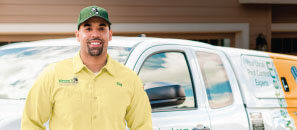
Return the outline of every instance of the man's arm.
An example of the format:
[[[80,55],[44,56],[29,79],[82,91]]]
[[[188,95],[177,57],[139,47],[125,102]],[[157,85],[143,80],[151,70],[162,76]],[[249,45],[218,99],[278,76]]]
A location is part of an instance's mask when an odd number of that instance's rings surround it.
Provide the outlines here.
[[[129,106],[127,110],[126,116],[126,120],[129,128],[131,129],[129,130],[152,130],[151,108],[150,103],[148,97],[143,88],[143,86],[138,76],[134,83],[134,95]]]
[[[53,66],[49,66],[51,67],[48,67],[40,74],[35,83],[31,89],[27,97],[26,102],[24,109],[21,125],[21,129],[24,130],[44,130],[46,129],[44,125],[44,123],[48,121],[49,118],[52,111],[52,104],[50,100],[50,95],[51,91],[50,89],[53,84],[54,86],[54,77]]]

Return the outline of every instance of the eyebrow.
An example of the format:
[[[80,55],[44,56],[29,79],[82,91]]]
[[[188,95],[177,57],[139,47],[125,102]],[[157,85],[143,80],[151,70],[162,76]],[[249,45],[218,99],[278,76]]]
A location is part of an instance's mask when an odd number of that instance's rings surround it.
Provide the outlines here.
[[[90,27],[91,25],[88,23],[86,23],[82,26],[86,27]]]
[[[104,23],[100,23],[102,24],[99,24],[99,26],[108,26]]]

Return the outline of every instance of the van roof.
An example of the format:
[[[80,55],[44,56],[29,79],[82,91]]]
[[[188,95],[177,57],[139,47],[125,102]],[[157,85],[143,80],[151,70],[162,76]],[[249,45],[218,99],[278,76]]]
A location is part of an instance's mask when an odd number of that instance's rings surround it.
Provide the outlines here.
[[[162,38],[142,37],[127,37],[117,36],[113,36],[111,41],[109,42],[109,46],[115,46],[130,47],[132,48],[145,41],[148,41],[150,45],[151,44],[157,43],[158,44],[169,44],[167,43],[174,44],[178,44],[200,46],[211,46],[213,45],[206,44],[201,42],[193,41],[178,39],[173,39],[165,38],[167,39]],[[42,40],[26,42],[21,42],[10,44],[0,47],[0,49],[4,49],[15,48],[23,47],[42,46],[75,46],[75,45],[79,46],[80,44],[76,39],[75,37],[70,37],[72,38],[53,39]]]

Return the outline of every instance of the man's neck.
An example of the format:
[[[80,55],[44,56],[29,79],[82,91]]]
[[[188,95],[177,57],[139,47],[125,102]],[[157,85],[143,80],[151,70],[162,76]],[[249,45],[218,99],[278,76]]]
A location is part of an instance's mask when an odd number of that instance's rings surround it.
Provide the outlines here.
[[[95,73],[100,71],[106,63],[107,61],[107,54],[101,54],[100,56],[96,56],[84,55],[80,54],[80,56],[84,65],[86,65],[88,69],[89,69],[93,72]]]

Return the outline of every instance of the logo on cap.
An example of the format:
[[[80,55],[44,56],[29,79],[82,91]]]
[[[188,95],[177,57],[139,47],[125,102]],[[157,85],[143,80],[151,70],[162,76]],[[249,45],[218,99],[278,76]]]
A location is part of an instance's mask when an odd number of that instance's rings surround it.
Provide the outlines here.
[[[92,12],[96,14],[99,14],[99,12],[98,8],[94,8],[96,7],[92,8]]]

